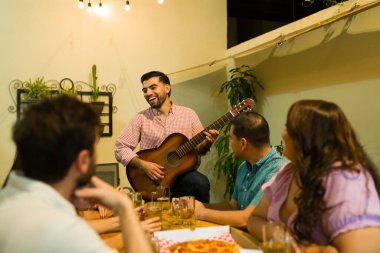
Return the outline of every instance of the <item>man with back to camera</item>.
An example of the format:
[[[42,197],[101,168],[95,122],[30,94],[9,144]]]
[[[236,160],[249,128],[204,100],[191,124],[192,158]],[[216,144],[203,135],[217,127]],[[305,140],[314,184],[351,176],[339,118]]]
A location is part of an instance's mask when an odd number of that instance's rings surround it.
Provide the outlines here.
[[[76,202],[91,201],[91,204],[98,203],[111,209],[120,216],[122,234],[126,252],[152,252],[152,249],[140,225],[131,202],[127,197],[93,175],[95,170],[96,156],[96,145],[99,139],[98,134],[99,117],[90,106],[66,95],[60,95],[53,98],[45,99],[38,103],[30,105],[23,114],[21,120],[16,123],[13,129],[13,139],[16,145],[20,171],[12,171],[6,186],[0,192],[0,253],[20,253],[25,252],[32,253],[87,252],[92,253],[116,251],[105,245],[97,233],[93,230],[78,216],[72,203]],[[90,183],[91,187],[82,188]]]
[[[173,133],[180,133],[190,139],[203,130],[203,127],[198,117],[194,111],[185,107],[176,105],[170,100],[171,89],[170,80],[164,73],[157,71],[151,71],[141,76],[142,89],[144,96],[150,107],[136,115],[122,131],[115,144],[115,156],[117,160],[125,166],[132,166],[143,170],[150,179],[155,180],[163,180],[165,173],[165,169],[161,165],[140,159],[134,150],[139,143],[141,150],[156,148],[160,146],[167,136]],[[209,203],[209,196],[210,184],[208,178],[196,170],[193,170],[177,177],[171,190],[173,197],[177,197],[187,195],[193,195],[197,199],[203,202]],[[204,133],[207,138],[196,147],[198,154],[203,155],[208,152],[212,144],[219,134],[218,130],[210,130]]]
[[[263,194],[261,186],[271,178],[288,161],[278,154],[275,148],[271,148],[269,137],[269,126],[264,117],[255,112],[244,112],[232,120],[230,131],[230,145],[235,156],[242,158],[245,160],[239,167],[232,196],[229,202],[214,204],[206,204],[196,201],[195,213],[198,219],[241,228],[246,228],[249,217],[260,200]]]

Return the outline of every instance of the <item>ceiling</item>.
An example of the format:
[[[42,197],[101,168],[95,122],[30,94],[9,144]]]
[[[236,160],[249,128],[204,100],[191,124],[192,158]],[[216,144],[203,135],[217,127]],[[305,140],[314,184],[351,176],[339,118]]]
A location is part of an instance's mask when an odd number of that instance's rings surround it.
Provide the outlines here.
[[[289,23],[296,20],[304,17],[323,9],[326,8],[322,0],[315,0],[315,3],[308,7],[304,5],[307,3],[303,0],[227,0],[228,17],[240,18],[241,19],[250,19],[283,22]]]
[[[228,36],[227,47],[229,48],[248,40],[297,20],[305,17],[326,8],[322,0],[315,0],[315,3],[310,6],[305,6],[305,0],[227,0],[228,28]]]

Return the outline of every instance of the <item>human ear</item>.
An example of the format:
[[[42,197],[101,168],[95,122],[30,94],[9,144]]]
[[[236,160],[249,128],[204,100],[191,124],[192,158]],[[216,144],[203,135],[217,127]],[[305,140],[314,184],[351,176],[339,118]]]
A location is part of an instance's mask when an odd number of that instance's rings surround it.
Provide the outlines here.
[[[90,152],[87,150],[83,150],[81,151],[80,151],[77,157],[77,166],[80,172],[83,174],[87,173],[88,170],[90,166]]]
[[[241,138],[240,141],[241,150],[245,150],[247,146],[248,143],[246,139],[245,138]]]

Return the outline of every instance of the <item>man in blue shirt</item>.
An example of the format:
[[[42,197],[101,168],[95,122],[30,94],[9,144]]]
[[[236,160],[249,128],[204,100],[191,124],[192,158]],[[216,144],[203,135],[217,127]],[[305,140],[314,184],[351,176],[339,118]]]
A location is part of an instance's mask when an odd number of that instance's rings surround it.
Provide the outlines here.
[[[271,179],[271,178],[287,161],[284,157],[280,156],[274,148],[271,148],[270,142],[269,127],[267,122],[264,117],[255,112],[246,112],[239,115],[231,121],[230,138],[230,145],[235,156],[243,158],[245,161],[240,165],[238,170],[233,194],[229,202],[213,204],[206,204],[196,201],[195,213],[198,219],[216,223],[228,225],[241,228],[246,228],[249,217],[260,200],[263,194],[261,188],[262,185]]]

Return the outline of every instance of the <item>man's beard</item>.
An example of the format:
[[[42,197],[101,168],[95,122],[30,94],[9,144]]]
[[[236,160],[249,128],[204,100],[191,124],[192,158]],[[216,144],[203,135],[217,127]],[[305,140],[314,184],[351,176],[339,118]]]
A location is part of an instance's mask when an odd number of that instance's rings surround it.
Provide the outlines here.
[[[159,95],[155,98],[157,98],[157,103],[155,104],[151,104],[148,100],[149,105],[150,104],[152,108],[156,108],[156,109],[161,107],[163,103],[164,103],[168,96],[169,95],[165,94],[163,95]]]
[[[77,183],[76,181],[77,187],[75,188],[81,188],[89,184],[92,177],[95,173],[96,167],[95,162],[93,157],[91,157],[90,160],[89,168],[86,174],[82,175],[81,177],[77,179]]]

